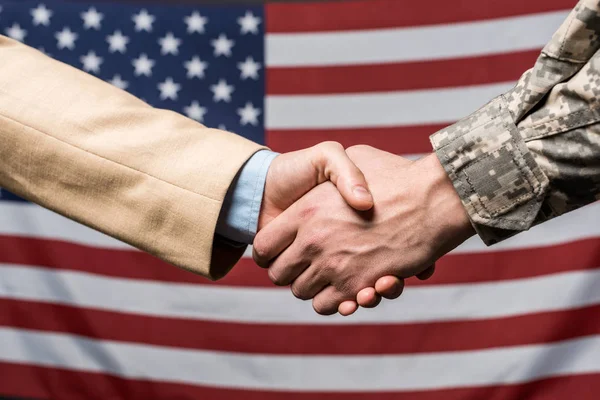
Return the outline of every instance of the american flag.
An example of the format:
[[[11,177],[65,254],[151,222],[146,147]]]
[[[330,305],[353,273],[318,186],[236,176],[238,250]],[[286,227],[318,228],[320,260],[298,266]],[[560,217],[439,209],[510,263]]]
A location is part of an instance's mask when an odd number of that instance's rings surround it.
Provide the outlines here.
[[[428,282],[410,280],[404,295],[373,310],[361,310],[351,318],[317,316],[306,302],[297,301],[287,289],[276,288],[247,255],[226,279],[215,283],[167,265],[121,243],[0,190],[0,394],[35,399],[332,399],[488,400],[557,399],[597,399],[600,388],[600,203],[592,204],[490,248],[474,237],[438,262],[437,274]],[[0,33],[12,37],[128,91],[155,106],[180,112],[209,126],[226,129],[285,152],[329,139],[348,145],[364,143],[414,158],[431,151],[427,136],[482,106],[490,99],[509,89],[535,58],[576,2],[572,0],[480,0],[442,1],[374,0],[271,3],[264,5],[200,5],[200,0],[179,4],[155,3],[0,1]]]

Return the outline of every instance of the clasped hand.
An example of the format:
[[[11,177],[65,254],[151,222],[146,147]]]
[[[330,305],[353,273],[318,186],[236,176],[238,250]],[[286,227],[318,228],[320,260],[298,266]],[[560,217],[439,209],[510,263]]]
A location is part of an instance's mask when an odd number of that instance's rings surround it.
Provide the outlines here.
[[[306,150],[280,155],[273,161],[267,176],[257,235],[253,244],[254,259],[258,265],[268,269],[269,277],[278,286],[291,286],[292,293],[299,299],[312,301],[316,313],[351,315],[359,306],[372,307],[378,305],[382,297],[392,299],[400,296],[404,288],[404,279],[414,276],[420,279],[429,279],[435,270],[435,261],[474,234],[472,227],[452,184],[434,154],[414,162],[368,146],[355,146],[345,150],[340,144],[328,142]]]

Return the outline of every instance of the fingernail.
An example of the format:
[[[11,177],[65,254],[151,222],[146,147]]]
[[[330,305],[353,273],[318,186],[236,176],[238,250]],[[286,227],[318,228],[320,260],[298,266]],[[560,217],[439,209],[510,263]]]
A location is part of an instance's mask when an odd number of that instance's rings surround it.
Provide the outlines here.
[[[355,186],[353,190],[353,194],[358,198],[365,200],[372,201],[372,196],[371,194],[368,190],[361,186]]]

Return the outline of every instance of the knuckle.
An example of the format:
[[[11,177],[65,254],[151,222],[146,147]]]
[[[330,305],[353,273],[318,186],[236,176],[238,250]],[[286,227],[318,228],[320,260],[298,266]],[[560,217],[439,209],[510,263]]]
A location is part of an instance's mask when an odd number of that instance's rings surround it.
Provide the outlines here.
[[[301,300],[307,300],[311,299],[311,298],[303,287],[297,284],[293,284],[291,287],[291,291],[293,295],[297,298]]]
[[[334,141],[326,141],[316,145],[319,146],[321,150],[328,151],[337,151],[344,150],[344,148],[342,144],[338,142]]]
[[[313,308],[315,312],[321,315],[331,315],[337,312],[337,306],[334,306],[323,301],[315,299],[314,301],[313,299]]]
[[[298,214],[300,219],[305,220],[309,219],[314,216],[317,212],[319,208],[320,207],[316,204],[310,204],[312,205],[308,205],[301,210]]]
[[[312,232],[305,236],[302,240],[302,246],[305,252],[313,256],[321,253],[323,249],[324,236],[318,232]]]
[[[269,278],[272,282],[274,284],[278,286],[285,286],[284,280],[281,274],[278,274],[273,268],[269,268],[268,273]]]
[[[330,261],[332,260],[327,260],[327,262],[323,263],[321,266],[320,271],[323,276],[330,277],[335,277],[335,280],[339,281],[344,279],[344,278],[341,273],[342,272],[337,264],[336,264]]]
[[[371,146],[362,144],[360,145],[355,145],[350,147],[346,149],[346,153],[351,157],[356,156],[363,152],[372,150],[374,148]]]
[[[269,253],[269,249],[267,243],[259,237],[257,236],[253,243],[253,257],[256,263],[260,265],[264,264],[268,261],[267,258]]]

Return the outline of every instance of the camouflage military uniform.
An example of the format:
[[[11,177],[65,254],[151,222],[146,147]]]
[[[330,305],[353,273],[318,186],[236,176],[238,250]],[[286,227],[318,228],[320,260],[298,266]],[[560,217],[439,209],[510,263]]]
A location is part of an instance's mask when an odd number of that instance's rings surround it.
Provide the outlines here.
[[[436,153],[458,192],[475,228],[485,243],[489,245],[510,237],[535,225],[600,199],[600,1],[581,0],[542,51],[533,68],[524,73],[514,88],[493,100],[476,112],[455,124],[432,135],[431,140]]]

